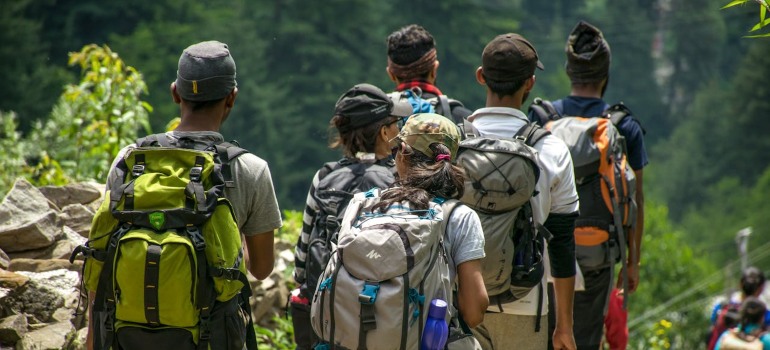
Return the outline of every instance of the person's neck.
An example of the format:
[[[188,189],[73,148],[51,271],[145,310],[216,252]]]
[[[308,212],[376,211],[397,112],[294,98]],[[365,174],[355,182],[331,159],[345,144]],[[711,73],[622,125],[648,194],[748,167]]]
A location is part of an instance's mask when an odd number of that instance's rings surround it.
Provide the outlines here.
[[[520,110],[522,106],[523,102],[522,97],[520,93],[516,93],[513,95],[508,95],[501,98],[496,94],[492,92],[488,92],[485,107],[503,107],[512,108]]]
[[[219,132],[221,124],[220,119],[210,114],[202,113],[182,113],[180,123],[175,129],[175,131],[193,132],[198,131],[210,131]]]
[[[572,86],[570,96],[589,98],[597,98],[601,99],[602,97],[601,90],[590,87],[584,87]]]

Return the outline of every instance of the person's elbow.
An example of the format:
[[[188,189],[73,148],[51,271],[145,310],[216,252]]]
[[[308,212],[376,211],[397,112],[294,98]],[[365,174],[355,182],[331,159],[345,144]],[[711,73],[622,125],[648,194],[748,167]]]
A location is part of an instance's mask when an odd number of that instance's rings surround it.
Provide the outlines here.
[[[245,237],[247,254],[248,258],[248,263],[247,267],[252,275],[259,280],[262,280],[270,276],[273,270],[275,261],[274,248],[274,236],[273,231],[266,232],[248,236]]]
[[[249,266],[249,270],[252,275],[258,280],[263,280],[270,276],[273,270],[274,260],[275,259],[271,259],[270,263],[261,264],[257,264],[253,263]]]
[[[474,260],[463,263],[458,266],[459,287],[458,294],[460,311],[465,322],[471,328],[475,327],[482,322],[489,303],[488,295],[482,278],[480,260]]]
[[[467,312],[463,312],[462,316],[464,321],[470,328],[474,328],[482,323],[489,302],[486,291],[484,289],[483,295],[480,295],[473,308],[468,308]]]

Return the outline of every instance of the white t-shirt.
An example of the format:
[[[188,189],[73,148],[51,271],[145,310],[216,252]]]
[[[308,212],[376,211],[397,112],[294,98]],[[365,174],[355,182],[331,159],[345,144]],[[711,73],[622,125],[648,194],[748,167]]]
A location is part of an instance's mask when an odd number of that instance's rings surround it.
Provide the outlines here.
[[[540,169],[540,175],[536,188],[539,194],[532,199],[533,215],[536,222],[543,224],[548,217],[549,213],[570,214],[578,211],[578,197],[576,189],[572,161],[569,150],[564,142],[555,136],[549,135],[537,142],[533,148],[537,150]],[[482,136],[513,137],[519,129],[529,123],[526,115],[517,109],[502,107],[488,107],[477,110],[468,118]],[[502,306],[505,313],[521,315],[536,315],[539,288],[535,287],[526,297]],[[548,308],[547,295],[543,295],[541,314],[546,315]],[[547,276],[543,276],[543,286],[547,281]]]

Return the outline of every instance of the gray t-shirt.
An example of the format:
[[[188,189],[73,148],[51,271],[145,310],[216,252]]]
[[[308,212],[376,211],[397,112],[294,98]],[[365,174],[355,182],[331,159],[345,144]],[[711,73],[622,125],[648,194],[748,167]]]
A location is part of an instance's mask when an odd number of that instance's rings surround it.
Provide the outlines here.
[[[233,179],[235,183],[235,188],[225,188],[225,196],[231,202],[241,233],[247,236],[251,236],[261,233],[270,232],[282,226],[282,221],[268,165],[264,160],[249,152],[240,156],[232,163]],[[204,149],[212,143],[225,141],[219,132],[208,131],[186,132],[172,131],[164,134],[171,139],[178,139],[182,137],[192,140],[196,149]],[[124,156],[137,145],[133,144],[122,149],[113,162],[107,181],[108,190],[115,181],[121,181],[113,171],[117,161]]]
[[[484,248],[484,236],[480,220],[476,212],[462,204],[457,206],[450,216],[447,228],[447,238],[443,243],[448,254],[450,273],[450,280],[453,285],[456,280],[457,266],[462,263],[473,260],[481,259],[485,257]]]

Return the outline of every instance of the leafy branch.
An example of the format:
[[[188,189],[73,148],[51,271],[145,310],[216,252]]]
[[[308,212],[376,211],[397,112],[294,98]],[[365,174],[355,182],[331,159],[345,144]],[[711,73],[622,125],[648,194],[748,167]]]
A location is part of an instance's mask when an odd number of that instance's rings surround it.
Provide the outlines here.
[[[767,14],[770,10],[770,6],[766,0],[734,0],[721,8],[724,9],[740,5],[744,5],[751,2],[755,2],[759,4],[760,11],[760,15],[759,22],[748,32],[755,32],[760,30],[769,24],[770,24],[770,18],[767,17]],[[745,36],[749,38],[770,37],[770,32],[766,33]]]

